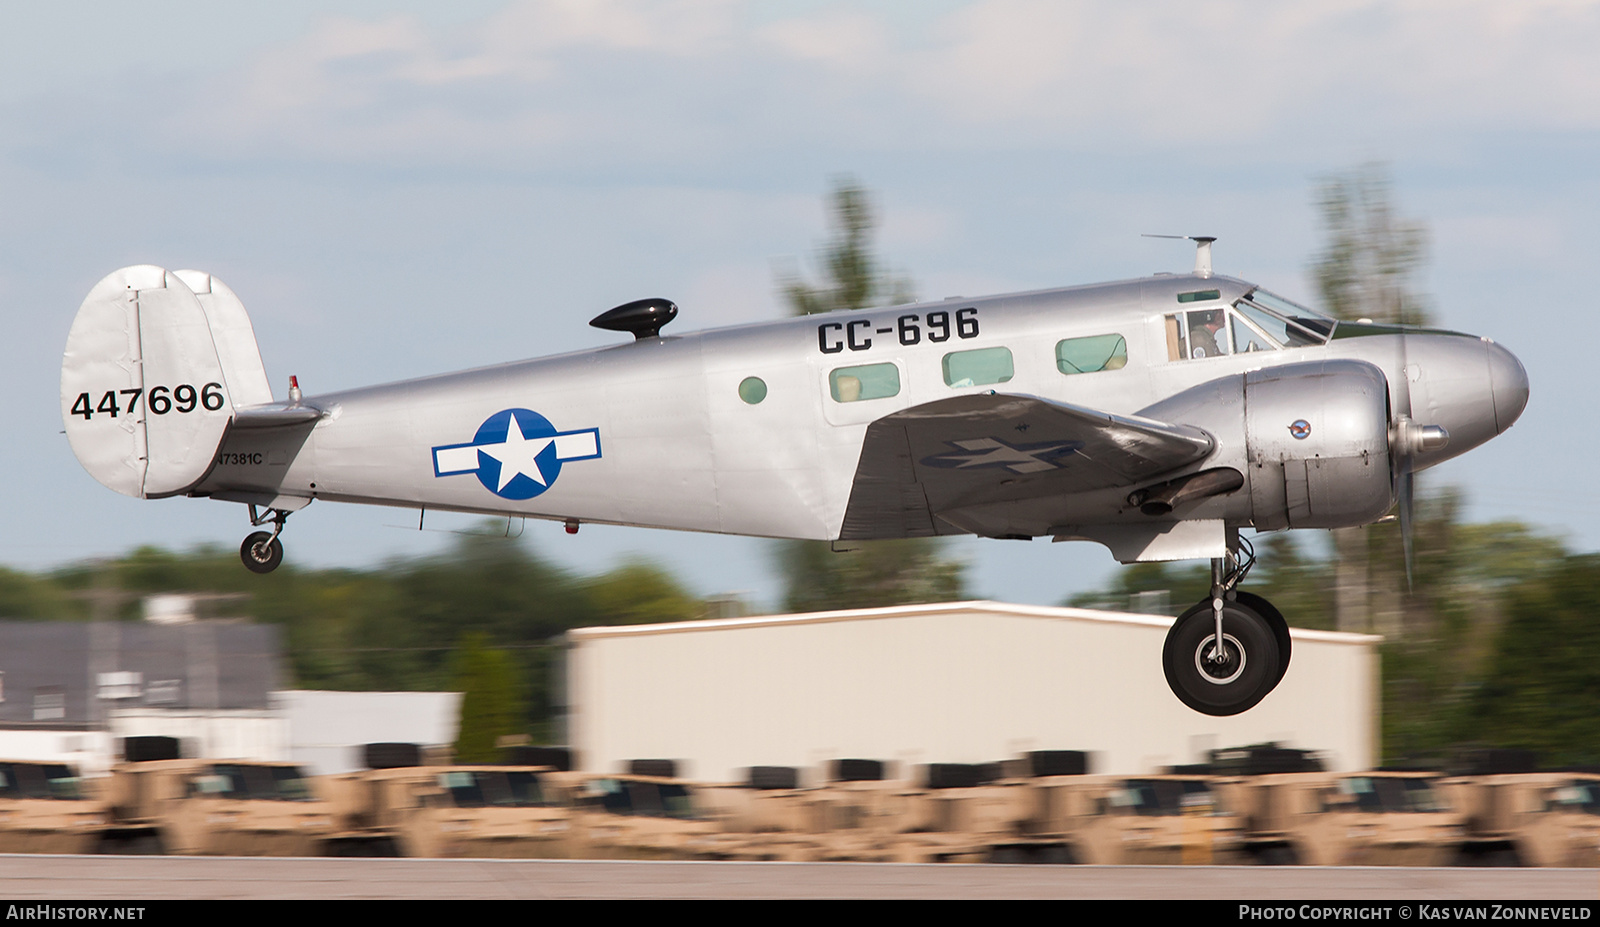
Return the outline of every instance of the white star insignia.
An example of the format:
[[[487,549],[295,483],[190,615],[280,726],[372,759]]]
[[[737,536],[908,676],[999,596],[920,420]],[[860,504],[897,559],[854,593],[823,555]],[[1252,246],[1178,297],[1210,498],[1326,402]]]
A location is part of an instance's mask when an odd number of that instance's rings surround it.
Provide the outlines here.
[[[520,423],[513,418],[508,424],[506,438],[502,444],[478,445],[476,449],[501,463],[498,491],[503,490],[517,475],[525,475],[543,487],[548,485],[536,459],[553,441],[553,437],[542,437],[529,440],[523,434]]]

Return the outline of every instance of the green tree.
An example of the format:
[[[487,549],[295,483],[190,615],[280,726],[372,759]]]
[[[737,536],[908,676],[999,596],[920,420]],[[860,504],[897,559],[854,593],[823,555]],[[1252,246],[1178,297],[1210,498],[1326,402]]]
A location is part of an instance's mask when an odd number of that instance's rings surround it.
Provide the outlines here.
[[[1600,611],[1600,554],[1568,556],[1540,574],[1511,586],[1506,597],[1505,620],[1481,683],[1465,694],[1466,709],[1459,732],[1463,739],[1491,746],[1534,750],[1546,765],[1600,765],[1600,625],[1594,618]]]
[[[860,550],[836,554],[825,542],[784,542],[778,549],[778,562],[785,578],[784,608],[789,611],[818,611],[951,601],[965,598],[962,563],[941,558],[938,541],[927,539],[897,539],[865,543]]]
[[[1313,271],[1327,311],[1341,319],[1366,319],[1385,324],[1426,324],[1428,315],[1415,289],[1415,278],[1425,264],[1428,235],[1423,222],[1398,217],[1387,165],[1375,162],[1323,177],[1317,187],[1317,197],[1325,238],[1324,248],[1314,261]]]
[[[488,636],[480,631],[464,634],[456,650],[454,663],[456,687],[462,694],[460,725],[455,750],[457,761],[463,763],[493,763],[499,759],[497,742],[500,737],[525,733],[527,719],[514,662],[509,653],[491,646]]]
[[[1161,599],[1165,600],[1164,612],[1177,615],[1210,594],[1210,569],[1207,565],[1166,562],[1147,562],[1130,564],[1116,571],[1104,589],[1079,593],[1063,603],[1073,607],[1096,608],[1118,611],[1154,612],[1162,608]]]
[[[1291,626],[1314,629],[1331,630],[1334,626],[1334,614],[1331,603],[1334,580],[1332,565],[1324,559],[1306,555],[1297,536],[1289,532],[1275,532],[1255,538],[1258,563],[1247,578],[1246,585],[1249,590],[1266,598],[1276,606]]]
[[[1423,223],[1398,217],[1387,166],[1370,162],[1345,172],[1328,175],[1317,186],[1317,196],[1326,244],[1311,268],[1326,310],[1340,319],[1367,319],[1380,323],[1423,324],[1427,318],[1415,289],[1415,278],[1425,262],[1427,235]],[[1339,630],[1394,634],[1399,630],[1388,621],[1374,621],[1373,598],[1379,599],[1379,607],[1399,599],[1403,585],[1374,586],[1367,538],[1363,528],[1344,528],[1333,531],[1337,568],[1334,594],[1336,621]],[[1392,618],[1398,610],[1386,607],[1382,616]]]
[[[964,597],[964,563],[942,556],[943,544],[937,537],[863,542],[858,550],[836,553],[826,541],[778,541],[775,559],[785,579],[784,608],[795,611],[880,606],[950,600]],[[832,237],[822,250],[820,260],[825,276],[824,282],[810,285],[795,272],[780,276],[779,284],[793,316],[915,301],[914,289],[909,279],[884,272],[871,244],[877,220],[869,193],[853,178],[839,177],[827,200]]]
[[[792,314],[797,316],[845,309],[854,310],[874,305],[896,305],[915,301],[914,288],[908,278],[890,275],[882,271],[872,249],[872,238],[876,225],[876,218],[870,195],[855,179],[846,176],[838,178],[830,195],[828,219],[832,234],[820,257],[827,281],[817,285],[808,284],[796,271],[782,275],[780,285]]]
[[[702,617],[703,604],[687,592],[677,580],[657,565],[631,559],[605,573],[586,581],[584,585],[598,623],[608,625],[662,623],[692,620]]]

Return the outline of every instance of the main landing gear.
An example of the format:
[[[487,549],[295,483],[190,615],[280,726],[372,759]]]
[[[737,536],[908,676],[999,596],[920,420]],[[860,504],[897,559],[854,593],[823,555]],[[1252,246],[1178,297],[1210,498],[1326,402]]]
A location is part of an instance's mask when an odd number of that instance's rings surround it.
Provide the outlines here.
[[[1292,647],[1285,618],[1265,598],[1236,589],[1255,561],[1249,542],[1239,539],[1244,557],[1231,550],[1226,558],[1212,559],[1212,595],[1181,614],[1168,633],[1163,652],[1164,671],[1172,691],[1185,705],[1206,715],[1223,716],[1238,714],[1256,705],[1281,682],[1289,662]]]
[[[281,564],[284,554],[283,547],[278,538],[290,512],[282,509],[269,509],[263,514],[258,514],[256,505],[251,504],[249,508],[251,524],[256,527],[272,521],[272,530],[255,532],[246,537],[240,548],[240,556],[245,567],[258,574],[270,573]]]

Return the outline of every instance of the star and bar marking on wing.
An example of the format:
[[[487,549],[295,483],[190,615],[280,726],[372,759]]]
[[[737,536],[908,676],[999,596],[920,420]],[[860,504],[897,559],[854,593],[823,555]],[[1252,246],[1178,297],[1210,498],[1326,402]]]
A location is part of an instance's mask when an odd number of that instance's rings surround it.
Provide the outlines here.
[[[1040,472],[1065,467],[1064,459],[1076,453],[1084,444],[1080,441],[1057,441],[1026,444],[1014,444],[992,437],[945,442],[959,450],[925,458],[920,462],[925,466],[950,469],[1003,468],[1019,474]]]
[[[472,442],[463,444],[436,446],[431,449],[436,478],[473,473],[486,489],[504,498],[522,501],[540,495],[553,485],[565,462],[602,457],[597,428],[560,432],[542,415],[527,409],[516,408],[501,411],[489,417],[479,427]]]

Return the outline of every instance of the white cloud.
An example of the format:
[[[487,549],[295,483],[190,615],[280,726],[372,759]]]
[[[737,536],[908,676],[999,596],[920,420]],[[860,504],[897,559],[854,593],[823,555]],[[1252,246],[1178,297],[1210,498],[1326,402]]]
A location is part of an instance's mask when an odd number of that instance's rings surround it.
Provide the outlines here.
[[[695,168],[829,150],[908,152],[933,145],[943,150],[1128,152],[1139,146],[1218,153],[1246,164],[1279,161],[1317,151],[1427,144],[1450,132],[1591,131],[1600,127],[1600,55],[1600,3],[1480,0],[1266,4],[1244,0],[1058,3],[1047,0],[978,0],[909,28],[904,17],[839,5],[757,23],[748,5],[722,0],[630,4],[612,0],[511,3],[494,14],[462,25],[436,26],[412,16],[319,18],[296,40],[268,45],[233,69],[180,75],[167,130],[137,141],[209,160],[251,158],[511,169],[628,164]]]

